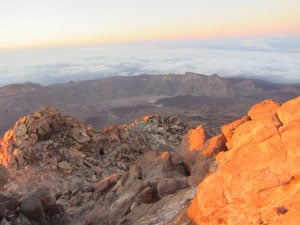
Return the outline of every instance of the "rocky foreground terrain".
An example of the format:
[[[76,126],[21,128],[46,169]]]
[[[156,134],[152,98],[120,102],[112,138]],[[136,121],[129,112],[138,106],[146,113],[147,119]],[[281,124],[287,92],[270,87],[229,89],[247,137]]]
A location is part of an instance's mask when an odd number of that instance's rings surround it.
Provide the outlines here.
[[[0,225],[70,224],[91,225],[101,224],[105,225],[122,224],[223,224],[300,224],[300,170],[298,164],[300,157],[300,96],[281,105],[274,100],[266,100],[253,106],[246,115],[235,121],[223,126],[219,135],[211,137],[201,125],[191,129],[188,124],[170,116],[146,116],[127,125],[113,126],[100,130],[89,127],[70,116],[63,115],[55,108],[43,108],[33,114],[23,117],[16,122],[13,128],[6,132],[1,142],[0,151]]]

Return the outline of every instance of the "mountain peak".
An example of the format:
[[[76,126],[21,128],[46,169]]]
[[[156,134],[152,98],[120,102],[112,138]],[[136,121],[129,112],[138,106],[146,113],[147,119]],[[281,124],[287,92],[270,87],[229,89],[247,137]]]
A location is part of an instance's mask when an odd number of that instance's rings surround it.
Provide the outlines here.
[[[22,94],[26,94],[32,92],[38,91],[42,89],[42,87],[40,84],[29,82],[25,83],[17,84],[11,84],[0,88],[0,95],[11,95]]]

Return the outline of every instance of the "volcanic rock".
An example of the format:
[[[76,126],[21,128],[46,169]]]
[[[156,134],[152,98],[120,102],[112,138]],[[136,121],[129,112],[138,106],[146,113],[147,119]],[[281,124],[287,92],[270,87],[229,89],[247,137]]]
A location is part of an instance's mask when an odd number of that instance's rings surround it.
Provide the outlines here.
[[[71,165],[67,162],[65,161],[61,161],[63,162],[58,163],[58,169],[60,169],[63,173],[67,174],[71,174],[73,169]]]
[[[8,131],[0,142],[0,176],[1,188],[8,200],[13,198],[9,196],[16,196],[16,206],[1,205],[0,211],[1,215],[0,224],[62,224],[66,225],[78,223],[85,224],[116,224],[125,219],[131,210],[144,204],[155,204],[161,199],[158,194],[157,184],[160,179],[180,177],[184,178],[187,174],[183,160],[178,151],[182,135],[189,129],[188,125],[171,116],[164,117],[157,115],[137,120],[131,124],[119,126],[112,126],[100,131],[87,127],[81,122],[69,116],[62,115],[57,109],[49,107],[41,109],[35,113],[24,117],[17,121],[14,127]],[[177,192],[179,188],[171,192]],[[182,202],[187,206],[188,202]],[[178,209],[184,206],[178,205]],[[189,187],[185,185],[180,188]],[[167,148],[170,152],[165,151]]]
[[[203,127],[201,125],[193,129],[189,130],[188,132],[183,138],[181,148],[182,146],[182,151],[186,152],[187,151],[199,151],[204,145],[206,141],[207,137],[207,136]]]
[[[120,177],[120,175],[116,174],[114,174],[96,183],[95,184],[94,186],[96,191],[102,192],[115,185]]]
[[[67,225],[71,224],[86,225],[99,224],[106,225],[156,224],[175,225],[192,223],[186,215],[187,208],[189,217],[197,224],[293,224],[295,220],[299,221],[299,179],[300,171],[297,166],[300,159],[299,131],[300,122],[299,115],[300,97],[282,105],[272,100],[266,100],[252,107],[247,115],[236,121],[222,127],[222,133],[214,137],[210,137],[201,125],[188,131],[189,126],[172,116],[147,116],[137,120],[130,124],[119,126],[111,126],[103,130],[96,130],[69,116],[64,116],[55,108],[44,108],[31,115],[21,118],[12,129],[8,131],[0,142],[0,224],[24,224]],[[194,198],[197,184],[199,193]],[[188,207],[193,198],[192,206]]]
[[[0,193],[0,218],[3,217],[9,217],[9,215],[13,214],[16,209],[19,205],[19,201],[16,198],[7,196],[2,193]]]
[[[153,201],[156,197],[156,191],[150,186],[148,186],[138,193],[136,197],[136,201],[139,203],[149,203],[153,202]]]
[[[157,185],[158,194],[161,198],[167,195],[172,194],[181,189],[189,187],[186,178],[164,178],[160,180]]]
[[[0,189],[1,191],[1,187],[5,184],[6,184],[10,176],[8,170],[5,168],[6,167],[0,164]]]
[[[300,201],[299,188],[300,183],[298,178],[300,174],[298,165],[300,158],[300,144],[299,140],[300,130],[300,119],[299,115],[300,101],[300,96],[281,105],[271,100],[267,100],[257,104],[250,109],[248,115],[251,120],[244,118],[222,128],[227,141],[228,150],[220,153],[215,157],[218,164],[218,170],[214,173],[208,176],[199,184],[197,195],[189,209],[188,214],[196,224],[299,224],[300,219],[299,206]]]
[[[55,203],[55,199],[54,198],[46,187],[39,187],[35,192],[31,194],[21,201],[20,208],[20,212],[24,213],[28,218],[35,220],[42,220],[45,216],[44,210],[45,212],[49,207]]]

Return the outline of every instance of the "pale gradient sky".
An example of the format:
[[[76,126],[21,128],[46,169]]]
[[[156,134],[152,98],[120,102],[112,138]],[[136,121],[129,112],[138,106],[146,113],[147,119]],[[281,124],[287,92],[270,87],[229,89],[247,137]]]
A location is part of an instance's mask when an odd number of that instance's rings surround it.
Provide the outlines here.
[[[33,47],[63,45],[124,41],[173,39],[188,38],[231,37],[274,35],[287,35],[300,34],[300,0],[294,0],[223,0],[154,0],[148,1],[132,0],[33,0],[0,0],[0,49],[7,48]]]

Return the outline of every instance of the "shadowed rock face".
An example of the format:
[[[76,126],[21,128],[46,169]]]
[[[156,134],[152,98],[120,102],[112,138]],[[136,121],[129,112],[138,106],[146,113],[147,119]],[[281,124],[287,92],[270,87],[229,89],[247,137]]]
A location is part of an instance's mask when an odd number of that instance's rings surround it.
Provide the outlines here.
[[[197,194],[188,210],[188,215],[197,224],[299,224],[300,218],[299,208],[300,206],[300,182],[299,178],[300,174],[299,162],[300,158],[300,112],[300,97],[284,103],[281,107],[277,102],[270,100],[264,101],[252,107],[248,113],[248,118],[244,118],[231,124],[224,126],[222,130],[225,137],[228,150],[220,153],[216,156],[216,160],[219,166],[217,171],[204,179],[199,185]]]

